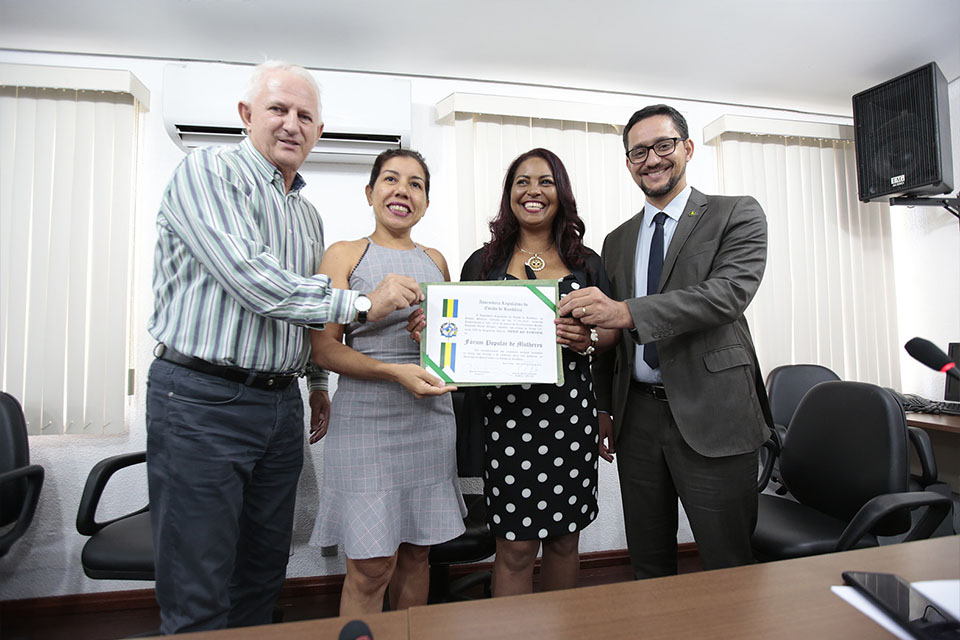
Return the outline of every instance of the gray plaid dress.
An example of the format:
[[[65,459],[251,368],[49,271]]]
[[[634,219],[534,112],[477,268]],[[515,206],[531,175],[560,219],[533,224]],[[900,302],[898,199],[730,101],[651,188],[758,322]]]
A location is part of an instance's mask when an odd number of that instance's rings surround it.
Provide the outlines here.
[[[310,544],[323,546],[342,544],[349,559],[360,559],[393,555],[401,542],[423,545],[437,544],[459,536],[464,530],[463,518],[466,514],[456,470],[456,428],[450,395],[417,399],[396,382],[359,380],[341,375],[332,402],[329,432],[324,439],[323,474],[318,514]],[[385,363],[419,363],[419,348],[405,328],[410,309],[396,311],[381,321],[345,326],[346,343],[355,350]],[[422,249],[399,250],[382,247],[371,242],[349,278],[350,289],[364,292],[373,290],[387,273],[406,274],[421,282],[443,281],[442,271]]]

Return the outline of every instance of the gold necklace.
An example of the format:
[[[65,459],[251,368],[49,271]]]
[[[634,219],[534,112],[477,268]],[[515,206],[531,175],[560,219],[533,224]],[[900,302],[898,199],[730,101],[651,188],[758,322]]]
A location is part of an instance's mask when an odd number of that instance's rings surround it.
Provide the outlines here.
[[[540,272],[545,268],[546,262],[540,254],[540,252],[536,252],[528,251],[517,245],[517,248],[522,252],[531,256],[524,264],[530,268],[533,272]],[[544,252],[548,251],[552,246],[552,244],[545,249],[540,251]]]

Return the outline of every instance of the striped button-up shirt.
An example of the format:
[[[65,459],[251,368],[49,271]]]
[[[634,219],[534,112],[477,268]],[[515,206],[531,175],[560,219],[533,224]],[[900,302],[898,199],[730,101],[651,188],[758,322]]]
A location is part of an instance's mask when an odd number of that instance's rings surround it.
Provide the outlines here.
[[[287,373],[305,370],[310,352],[308,329],[322,329],[325,322],[346,323],[354,320],[356,292],[332,288],[328,276],[315,275],[323,252],[323,226],[317,210],[299,194],[305,183],[299,173],[287,194],[282,175],[246,139],[236,147],[200,149],[188,155],[178,167],[165,192],[157,220],[158,234],[153,281],[155,308],[147,329],[156,340],[179,352],[217,364],[235,366],[254,371]],[[325,376],[311,371],[311,388],[325,388]]]

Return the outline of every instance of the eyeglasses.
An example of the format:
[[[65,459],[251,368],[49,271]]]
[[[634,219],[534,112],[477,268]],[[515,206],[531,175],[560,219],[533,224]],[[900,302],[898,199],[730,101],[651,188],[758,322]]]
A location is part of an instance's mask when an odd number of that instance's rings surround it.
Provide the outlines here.
[[[675,151],[677,144],[686,138],[676,137],[661,140],[650,146],[638,145],[625,153],[629,161],[634,164],[641,164],[647,160],[649,150],[653,150],[658,157],[666,157]]]

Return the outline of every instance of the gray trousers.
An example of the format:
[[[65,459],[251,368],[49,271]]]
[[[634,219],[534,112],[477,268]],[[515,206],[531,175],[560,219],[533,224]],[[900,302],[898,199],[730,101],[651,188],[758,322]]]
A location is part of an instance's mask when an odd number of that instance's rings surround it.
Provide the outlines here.
[[[758,452],[714,458],[704,456],[691,449],[678,430],[668,404],[631,390],[616,444],[616,456],[623,506],[627,542],[635,577],[639,579],[677,574],[678,496],[688,518],[704,568],[713,569],[753,563],[750,539],[756,523],[758,499],[757,490]]]
[[[164,634],[270,623],[275,601],[284,582],[290,546],[297,485],[303,458],[303,404],[296,383],[281,391],[259,390],[156,359],[149,370],[147,407],[147,464],[156,571],[156,593],[161,615],[161,630]]]

